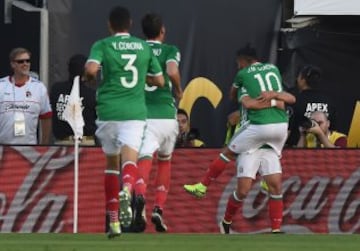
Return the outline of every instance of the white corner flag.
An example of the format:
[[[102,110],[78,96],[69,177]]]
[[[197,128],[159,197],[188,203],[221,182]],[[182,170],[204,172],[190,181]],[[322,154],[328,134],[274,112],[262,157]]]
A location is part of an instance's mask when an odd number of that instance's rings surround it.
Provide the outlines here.
[[[80,77],[76,76],[74,79],[73,84],[69,98],[65,108],[63,112],[63,118],[68,122],[72,129],[74,133],[74,138],[77,139],[81,139],[83,135],[83,128],[85,124],[84,121],[82,114],[82,100],[80,97],[80,92],[79,81]]]
[[[76,76],[74,79],[73,84],[69,98],[67,103],[63,112],[63,118],[68,122],[72,129],[74,133],[74,143],[75,147],[74,154],[74,194],[73,217],[74,217],[73,224],[73,233],[77,233],[78,223],[78,190],[79,156],[79,140],[82,139],[83,133],[83,128],[85,124],[82,114],[82,100],[80,97],[80,90],[79,81],[80,77]]]

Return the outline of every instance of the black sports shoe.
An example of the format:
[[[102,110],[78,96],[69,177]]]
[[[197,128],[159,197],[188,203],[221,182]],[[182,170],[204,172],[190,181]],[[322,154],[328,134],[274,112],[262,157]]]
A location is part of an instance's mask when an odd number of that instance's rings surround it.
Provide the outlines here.
[[[146,228],[146,224],[145,209],[145,200],[143,196],[144,195],[136,195],[135,200],[134,219],[132,229],[135,232],[144,232]]]
[[[231,223],[226,223],[223,219],[219,224],[220,232],[223,234],[230,234],[230,231]]]
[[[155,226],[155,230],[158,232],[166,232],[167,230],[167,226],[164,224],[162,216],[162,209],[161,209],[157,206],[155,206],[153,210],[151,220],[152,222]]]

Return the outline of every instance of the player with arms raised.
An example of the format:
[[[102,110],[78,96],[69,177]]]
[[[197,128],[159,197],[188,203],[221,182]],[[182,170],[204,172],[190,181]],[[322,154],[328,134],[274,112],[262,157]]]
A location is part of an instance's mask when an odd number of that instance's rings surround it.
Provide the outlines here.
[[[131,199],[131,193],[138,174],[137,162],[138,154],[145,128],[147,112],[144,90],[145,82],[160,86],[164,86],[164,80],[161,68],[151,49],[146,42],[129,34],[131,23],[130,13],[125,7],[114,7],[111,11],[109,17],[109,26],[112,36],[98,41],[93,44],[85,69],[86,78],[94,79],[101,65],[102,67],[103,79],[97,90],[97,112],[98,118],[96,135],[100,141],[107,160],[104,185],[105,189],[106,211],[110,219],[108,236],[111,238],[121,234],[118,211],[119,207],[118,194],[120,185],[118,177],[120,157],[121,157],[122,179],[123,189],[120,193],[120,220],[123,227],[128,227],[132,220],[132,213],[130,205]]]
[[[172,86],[177,99],[181,99],[182,95],[182,90],[180,80],[180,75],[178,66],[180,62],[180,53],[177,47],[163,43],[165,38],[165,28],[161,17],[156,14],[146,14],[142,20],[142,29],[154,54],[158,59],[164,73],[165,82],[165,86],[161,88],[146,86],[146,103],[148,110],[147,126],[143,143],[139,155],[139,160],[138,164],[141,175],[141,177],[136,184],[135,192],[141,194],[145,194],[147,185],[149,181],[149,176],[152,165],[153,152],[157,151],[157,161],[158,165],[155,184],[155,199],[151,219],[155,226],[155,230],[159,232],[163,232],[167,231],[167,227],[164,223],[162,216],[170,185],[171,158],[178,132],[178,124],[176,118],[176,112],[175,101],[172,95]],[[143,213],[144,205],[142,196],[137,196],[134,223],[134,231],[141,232],[145,230],[146,224],[146,219]]]

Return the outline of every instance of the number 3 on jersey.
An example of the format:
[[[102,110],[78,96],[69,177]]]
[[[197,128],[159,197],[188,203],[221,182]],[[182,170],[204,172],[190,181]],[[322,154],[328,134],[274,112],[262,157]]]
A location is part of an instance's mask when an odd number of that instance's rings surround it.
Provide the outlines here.
[[[131,71],[132,75],[132,76],[128,82],[126,77],[122,77],[120,78],[120,82],[124,87],[128,88],[132,88],[137,84],[138,80],[138,70],[134,64],[135,61],[137,57],[137,55],[129,54],[122,54],[121,57],[121,59],[127,60],[127,63],[124,68],[125,71]]]

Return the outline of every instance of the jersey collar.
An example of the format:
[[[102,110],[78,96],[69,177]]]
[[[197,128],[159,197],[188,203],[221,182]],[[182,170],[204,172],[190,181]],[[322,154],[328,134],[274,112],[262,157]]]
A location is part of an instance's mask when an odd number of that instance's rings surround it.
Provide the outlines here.
[[[130,36],[130,34],[126,32],[117,32],[119,33],[115,33],[114,36]]]
[[[158,40],[146,40],[146,42],[158,44],[162,44],[162,42]]]

